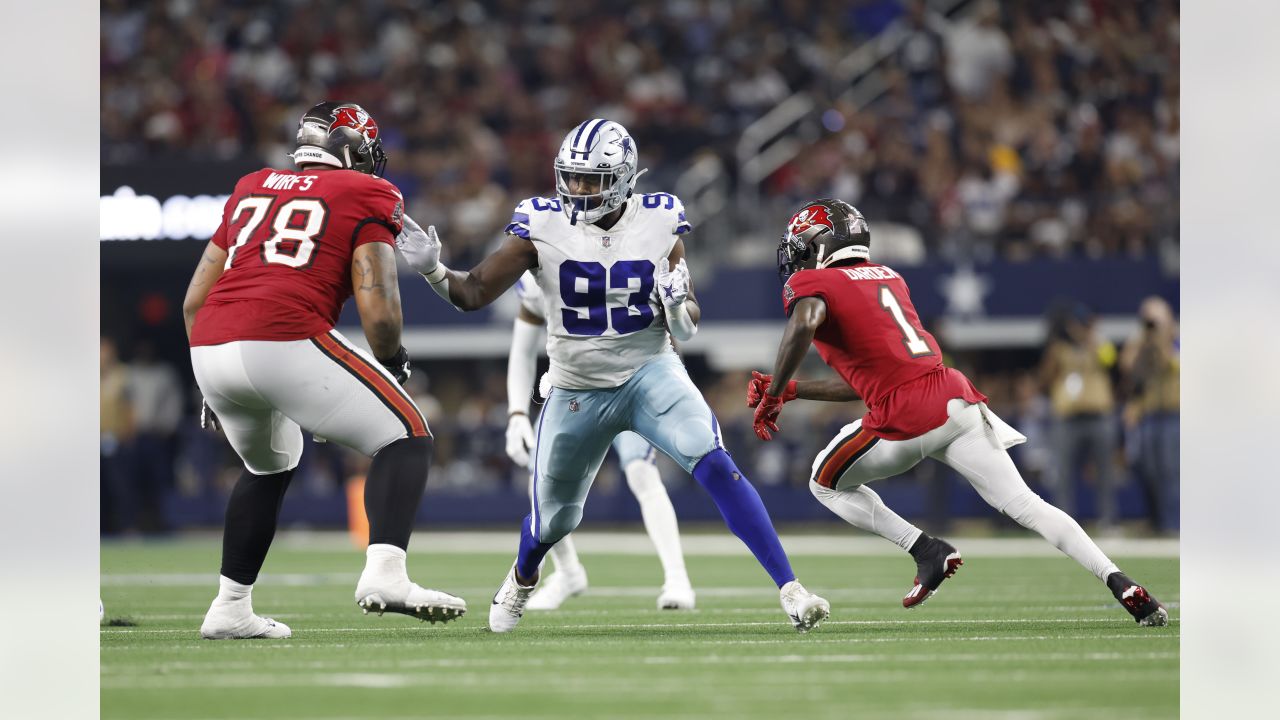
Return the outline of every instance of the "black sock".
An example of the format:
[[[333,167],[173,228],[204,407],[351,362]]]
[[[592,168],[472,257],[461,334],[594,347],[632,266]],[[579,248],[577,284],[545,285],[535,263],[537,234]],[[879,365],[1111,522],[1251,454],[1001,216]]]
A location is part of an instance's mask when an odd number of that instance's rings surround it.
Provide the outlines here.
[[[1117,571],[1110,574],[1106,579],[1106,584],[1116,597],[1119,597],[1123,591],[1129,587],[1138,584],[1122,572]]]
[[[274,536],[281,504],[294,472],[292,468],[283,472],[267,475],[254,475],[245,469],[232,491],[225,514],[221,575],[241,584],[252,585],[256,580]]]
[[[432,437],[407,437],[387,445],[374,456],[364,488],[364,501],[370,529],[369,544],[389,544],[406,550],[426,484],[433,448]]]
[[[914,558],[919,559],[919,553],[930,546],[933,540],[933,538],[926,533],[922,532],[909,550],[909,552]]]

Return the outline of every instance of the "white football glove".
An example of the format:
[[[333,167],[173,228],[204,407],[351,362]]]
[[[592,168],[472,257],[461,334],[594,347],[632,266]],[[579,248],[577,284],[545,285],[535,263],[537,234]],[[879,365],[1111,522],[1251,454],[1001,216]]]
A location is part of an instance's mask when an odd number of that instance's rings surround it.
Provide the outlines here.
[[[671,268],[667,258],[662,258],[658,264],[655,277],[659,298],[667,309],[673,309],[684,303],[689,293],[690,276],[685,260],[682,258],[675,267]]]
[[[528,468],[530,461],[530,454],[535,444],[535,438],[529,418],[524,413],[515,413],[510,416],[506,434],[506,452],[512,461],[521,468]]]
[[[441,244],[434,226],[429,226],[425,232],[411,217],[404,215],[402,231],[395,239],[396,246],[404,257],[409,266],[422,275],[427,275],[436,270],[439,263]]]
[[[200,416],[200,428],[217,432],[220,428],[220,422],[213,410],[202,397]]]

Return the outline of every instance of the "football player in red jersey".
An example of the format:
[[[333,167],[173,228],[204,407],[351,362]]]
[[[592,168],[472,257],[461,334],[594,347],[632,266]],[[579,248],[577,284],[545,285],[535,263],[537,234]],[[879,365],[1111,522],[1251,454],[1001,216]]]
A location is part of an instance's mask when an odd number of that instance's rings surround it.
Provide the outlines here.
[[[410,375],[408,352],[401,344],[402,320],[394,244],[403,222],[403,201],[396,187],[379,176],[386,160],[375,121],[358,104],[321,102],[300,118],[293,157],[297,171],[266,168],[242,177],[226,204],[222,221],[197,265],[183,305],[195,377],[205,399],[202,421],[216,419],[245,466],[226,509],[220,590],[200,628],[204,638],[290,637],[288,626],[253,614],[250,593],[273,538],[282,501],[303,449],[302,428],[373,457],[364,490],[371,537],[354,599],[366,610],[399,612],[434,622],[452,620],[465,612],[464,600],[411,583],[406,570],[406,550],[427,477],[434,442],[424,417],[401,385]],[[345,300],[354,296],[372,356],[333,330]]]
[[[963,564],[960,553],[946,541],[928,536],[889,509],[867,483],[903,473],[928,456],[937,459],[961,473],[990,505],[1040,535],[1102,580],[1140,625],[1166,625],[1168,613],[1150,593],[1119,570],[1070,516],[1041,499],[1027,487],[1006,449],[1027,439],[1002,421],[984,404],[986,399],[960,371],[944,366],[937,340],[923,330],[903,278],[889,267],[870,262],[870,226],[857,210],[841,200],[823,199],[808,203],[791,218],[778,250],[784,307],[790,318],[780,345],[773,376],[755,372],[748,388],[748,404],[755,408],[754,431],[763,440],[772,439],[783,404],[794,399],[837,401],[864,400],[869,410],[864,417],[844,427],[815,460],[809,487],[817,499],[850,524],[888,539],[910,553],[917,563],[917,577],[903,604],[907,609],[923,603]],[[826,381],[797,381],[792,379],[811,343],[840,377]]]

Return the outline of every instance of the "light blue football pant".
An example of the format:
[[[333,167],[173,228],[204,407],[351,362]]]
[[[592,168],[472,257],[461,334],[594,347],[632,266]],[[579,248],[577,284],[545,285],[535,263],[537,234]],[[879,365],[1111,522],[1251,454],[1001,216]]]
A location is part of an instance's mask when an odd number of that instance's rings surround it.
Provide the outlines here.
[[[650,451],[637,452],[646,442],[669,456],[689,473],[705,455],[722,446],[717,420],[673,351],[651,359],[620,387],[586,390],[552,389],[539,416],[534,464],[532,519],[537,542],[552,544],[571,532],[581,521],[586,497],[610,444],[617,446],[623,466]],[[641,442],[632,441],[634,436],[619,436],[630,429]]]

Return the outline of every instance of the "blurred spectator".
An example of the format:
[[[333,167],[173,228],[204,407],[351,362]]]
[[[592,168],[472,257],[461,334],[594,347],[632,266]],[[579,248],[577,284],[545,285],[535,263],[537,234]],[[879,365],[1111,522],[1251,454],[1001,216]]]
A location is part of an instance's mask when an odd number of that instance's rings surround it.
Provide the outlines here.
[[[1073,516],[1077,514],[1076,489],[1087,467],[1092,470],[1099,525],[1103,530],[1113,528],[1117,518],[1116,498],[1114,396],[1109,372],[1116,360],[1115,346],[1098,338],[1095,319],[1090,311],[1077,303],[1059,308],[1050,321],[1051,335],[1043,356],[1040,372],[1041,382],[1049,394],[1053,415],[1051,431],[1055,462],[1053,470],[1054,504]]]
[[[169,364],[156,357],[154,345],[149,341],[142,341],[136,346],[134,359],[128,371],[128,393],[132,402],[135,434],[135,454],[134,473],[126,484],[128,504],[122,509],[127,522],[145,533],[162,532],[167,529],[163,514],[163,502],[174,486],[177,432],[184,405],[184,395],[176,370]]]
[[[1180,388],[1179,341],[1177,324],[1167,303],[1157,296],[1145,299],[1139,310],[1140,327],[1124,345],[1120,358],[1127,400],[1123,416],[1130,438],[1130,462],[1145,491],[1151,527],[1160,532],[1172,532],[1179,528],[1179,429]]]
[[[115,340],[102,336],[100,343],[100,514],[101,532],[108,535],[126,530],[125,521],[121,518],[124,490],[132,475],[131,461],[133,448],[134,426],[133,408],[129,396],[129,374],[127,366],[120,360]]]
[[[869,217],[914,225],[934,247],[965,255],[1050,256],[1143,254],[1176,245],[1178,232],[1179,63],[1178,6],[1174,0],[1113,4],[1073,0],[1041,4],[986,0],[961,5],[951,18],[925,0],[861,0],[857,3],[652,0],[617,6],[557,0],[430,3],[406,0],[353,7],[334,0],[232,4],[108,0],[101,13],[102,151],[106,164],[167,157],[248,159],[282,166],[298,113],[320,98],[358,100],[378,118],[391,158],[388,177],[404,191],[408,212],[433,220],[447,237],[451,262],[472,263],[521,198],[551,191],[550,161],[561,135],[583,118],[606,115],[629,126],[649,173],[644,189],[670,191],[695,158],[715,155],[729,185],[740,182],[738,148],[744,130],[798,92],[814,108],[776,139],[797,140],[794,158],[760,181],[761,203],[719,206],[717,218],[690,217],[701,229],[697,247],[733,242],[811,195],[836,195],[860,204]],[[852,101],[843,95],[866,76],[882,89]],[[787,143],[766,142],[759,150],[771,154]],[[867,68],[849,60],[880,57]]]

